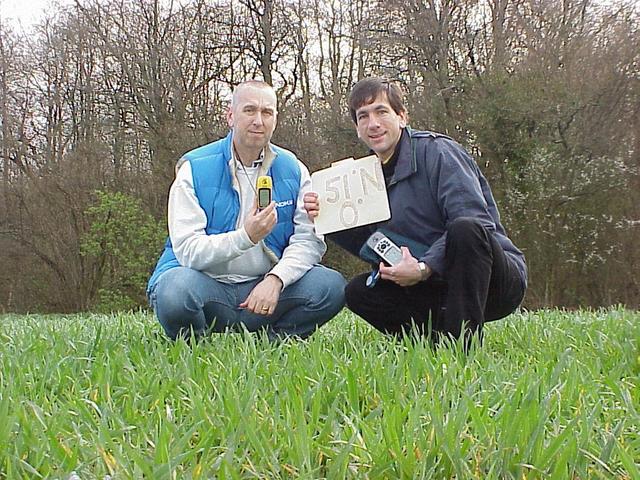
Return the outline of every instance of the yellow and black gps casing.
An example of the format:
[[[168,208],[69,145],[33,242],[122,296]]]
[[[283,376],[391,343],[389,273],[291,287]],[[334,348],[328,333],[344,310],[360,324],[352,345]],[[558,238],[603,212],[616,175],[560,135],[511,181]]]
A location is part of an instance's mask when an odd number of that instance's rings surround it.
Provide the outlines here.
[[[270,176],[259,176],[257,180],[257,190],[256,190],[258,202],[258,209],[264,209],[271,203],[272,199],[272,180]]]

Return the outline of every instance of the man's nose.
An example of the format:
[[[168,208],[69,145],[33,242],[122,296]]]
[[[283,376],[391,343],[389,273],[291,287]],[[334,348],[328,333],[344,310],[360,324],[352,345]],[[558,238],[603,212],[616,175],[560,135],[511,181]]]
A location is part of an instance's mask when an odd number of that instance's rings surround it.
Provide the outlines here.
[[[263,118],[261,112],[257,112],[255,116],[253,118],[253,123],[256,125],[262,125],[263,123]]]

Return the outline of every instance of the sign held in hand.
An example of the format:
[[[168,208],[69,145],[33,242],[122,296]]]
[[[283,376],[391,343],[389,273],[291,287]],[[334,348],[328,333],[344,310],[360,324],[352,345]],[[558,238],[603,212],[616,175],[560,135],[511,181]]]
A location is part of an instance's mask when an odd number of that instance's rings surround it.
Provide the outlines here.
[[[319,214],[315,219],[315,229],[318,234],[324,234],[354,228],[359,226],[387,220],[391,216],[382,168],[379,161],[375,155],[358,159],[350,158],[333,163],[331,167],[312,173],[311,178],[313,191],[317,193],[320,206]]]

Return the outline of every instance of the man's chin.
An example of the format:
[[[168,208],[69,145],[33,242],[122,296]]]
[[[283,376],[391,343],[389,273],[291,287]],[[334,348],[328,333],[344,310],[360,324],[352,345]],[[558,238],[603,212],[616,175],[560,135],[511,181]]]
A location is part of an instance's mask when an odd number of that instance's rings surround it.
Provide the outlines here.
[[[375,154],[379,156],[385,153],[388,149],[386,146],[378,145],[369,145],[369,147]]]
[[[255,148],[263,148],[269,143],[269,139],[263,137],[261,138],[254,138],[249,142],[252,147]]]
[[[379,152],[386,149],[387,147],[385,140],[384,142],[384,137],[374,140],[370,139],[366,142],[370,149],[374,151],[375,152]]]

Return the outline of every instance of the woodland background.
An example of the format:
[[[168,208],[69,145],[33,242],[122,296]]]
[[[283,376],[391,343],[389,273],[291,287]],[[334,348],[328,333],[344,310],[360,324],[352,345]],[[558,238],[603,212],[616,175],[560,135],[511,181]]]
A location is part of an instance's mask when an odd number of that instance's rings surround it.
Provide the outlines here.
[[[296,152],[313,172],[340,158],[364,155],[347,114],[346,98],[352,84],[365,75],[380,74],[399,80],[405,92],[412,127],[448,133],[472,152],[492,185],[508,234],[526,253],[531,276],[525,307],[625,305],[636,308],[640,305],[640,8],[636,2],[572,0],[230,0],[177,2],[145,0],[76,0],[75,5],[51,9],[37,27],[22,32],[0,18],[0,312],[110,310],[145,305],[144,286],[166,236],[166,199],[176,160],[186,151],[227,134],[224,116],[232,87],[247,78],[261,78],[277,87],[280,120],[273,141]],[[349,276],[362,267],[334,245],[325,260]]]

